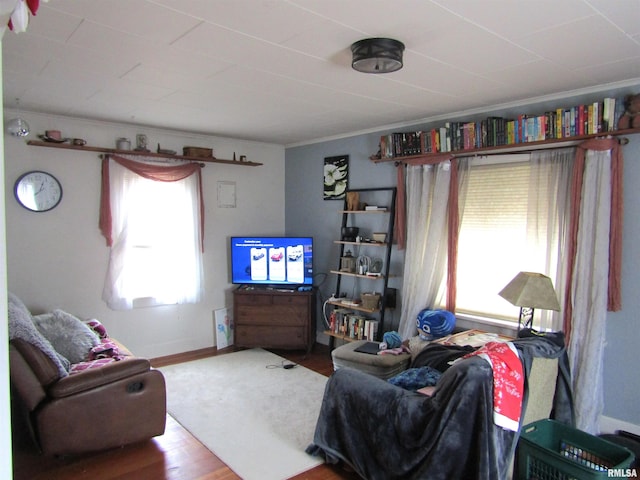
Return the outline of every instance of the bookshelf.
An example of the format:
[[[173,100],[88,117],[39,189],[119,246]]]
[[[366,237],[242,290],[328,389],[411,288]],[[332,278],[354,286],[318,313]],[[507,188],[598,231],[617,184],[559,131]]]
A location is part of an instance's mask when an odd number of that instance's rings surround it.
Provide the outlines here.
[[[349,342],[365,339],[373,341],[380,338],[385,330],[385,310],[392,307],[387,297],[389,292],[388,283],[392,249],[395,205],[397,191],[395,187],[375,188],[351,189],[347,191],[357,193],[360,200],[385,203],[385,207],[368,210],[366,206],[352,211],[347,208],[348,200],[344,199],[344,209],[339,211],[342,216],[342,230],[356,222],[363,237],[373,236],[374,240],[364,239],[354,241],[343,236],[338,240],[333,240],[340,248],[339,268],[330,270],[331,274],[336,276],[336,286],[335,291],[338,296],[342,290],[343,281],[347,280],[352,287],[346,289],[362,296],[359,301],[357,298],[332,298],[325,303],[332,307],[330,327],[323,332],[329,337],[330,350],[334,347],[335,339]],[[352,249],[357,252],[353,260],[353,270],[343,268],[342,261]],[[384,229],[384,237],[375,241],[375,228]],[[363,269],[356,267],[359,259],[370,260]],[[380,268],[371,268],[377,258]],[[365,303],[366,298],[372,299],[374,303]]]
[[[446,122],[442,125],[418,131],[398,132],[381,136],[378,153],[369,157],[374,163],[387,162],[409,163],[443,156],[458,157],[480,154],[491,154],[524,152],[550,148],[572,146],[589,139],[610,136],[618,137],[622,135],[640,133],[640,129],[617,129],[618,122],[625,109],[625,99],[608,97],[599,101],[565,108],[559,108],[538,114],[520,114],[512,117],[490,116],[480,120]]]
[[[398,162],[409,162],[413,160],[418,160],[438,157],[444,155],[448,155],[454,158],[470,156],[478,154],[484,155],[514,153],[521,153],[545,149],[574,146],[586,140],[597,138],[603,138],[607,136],[618,137],[623,137],[624,135],[639,134],[640,129],[626,129],[596,134],[582,135],[568,138],[558,139],[550,139],[539,141],[514,144],[491,147],[482,147],[465,150],[461,150],[446,152],[428,153],[387,158],[380,158],[373,155],[369,159],[375,163]],[[619,140],[622,145],[628,143],[628,139],[624,138],[620,138]]]

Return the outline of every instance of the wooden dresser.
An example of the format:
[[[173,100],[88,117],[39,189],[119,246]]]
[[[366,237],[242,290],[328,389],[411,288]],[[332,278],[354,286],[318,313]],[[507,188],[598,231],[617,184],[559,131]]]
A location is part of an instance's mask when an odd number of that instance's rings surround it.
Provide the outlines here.
[[[235,327],[234,344],[238,346],[290,349],[305,349],[309,352],[315,341],[315,290],[305,292],[246,287],[240,287],[234,291],[234,323]]]

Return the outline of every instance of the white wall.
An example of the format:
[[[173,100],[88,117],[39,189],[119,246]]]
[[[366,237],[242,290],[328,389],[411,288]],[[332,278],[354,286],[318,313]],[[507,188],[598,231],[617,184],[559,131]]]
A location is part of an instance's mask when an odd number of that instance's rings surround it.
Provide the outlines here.
[[[12,456],[5,453],[11,452],[10,403],[10,390],[8,348],[8,336],[7,323],[3,321],[0,325],[0,452],[4,452],[6,461],[0,462],[0,478],[12,478]],[[4,156],[3,139],[0,137],[0,292],[4,294],[0,299],[0,314],[3,318],[7,318],[7,299],[4,293],[7,287],[6,270],[5,226],[4,215],[5,210],[4,199]],[[2,52],[0,47],[0,74],[2,66]],[[0,124],[4,125],[2,113],[0,113]],[[0,98],[2,98],[2,85],[0,85]]]
[[[84,138],[92,146],[115,148],[115,138],[130,137],[134,146],[136,133],[147,133],[149,149],[154,150],[158,145],[181,152],[183,146],[213,147],[216,158],[232,159],[234,153],[265,165],[254,167],[208,163],[203,172],[205,207],[205,295],[199,304],[142,308],[122,312],[110,310],[101,299],[109,252],[98,228],[101,170],[99,153],[27,146],[25,140],[5,135],[5,196],[6,210],[8,289],[18,295],[35,314],[60,308],[83,318],[94,317],[103,322],[111,335],[120,340],[136,354],[155,357],[193,350],[215,345],[214,310],[232,305],[227,258],[229,236],[236,234],[280,234],[284,232],[284,150],[282,146],[139,127],[95,122],[63,117],[20,112],[30,124],[32,133],[27,139],[38,140],[37,135],[49,129],[61,130],[63,136]],[[34,169],[44,170],[55,175],[62,182],[63,196],[61,204],[50,212],[34,213],[22,208],[13,197],[14,182],[22,173]],[[217,181],[236,182],[236,208],[218,208],[217,203]],[[16,112],[5,111],[7,118]]]

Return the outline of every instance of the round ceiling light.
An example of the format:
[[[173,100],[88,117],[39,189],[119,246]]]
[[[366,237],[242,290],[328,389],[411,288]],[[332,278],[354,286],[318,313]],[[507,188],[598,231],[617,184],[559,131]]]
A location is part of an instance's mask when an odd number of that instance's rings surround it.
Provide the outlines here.
[[[370,38],[358,41],[351,45],[351,49],[353,57],[352,62],[353,69],[363,73],[372,73],[374,74],[394,72],[402,68],[403,64],[402,56],[405,47],[403,43],[394,39],[384,38]]]

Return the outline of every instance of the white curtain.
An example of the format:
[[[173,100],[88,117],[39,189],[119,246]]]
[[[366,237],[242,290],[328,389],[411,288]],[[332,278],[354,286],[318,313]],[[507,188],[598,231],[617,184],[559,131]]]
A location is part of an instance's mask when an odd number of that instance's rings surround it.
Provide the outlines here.
[[[421,310],[434,304],[446,268],[447,250],[447,217],[451,170],[451,162],[447,161],[434,165],[424,165],[408,166],[406,172],[406,225],[407,233],[401,318],[398,332],[404,340],[417,334],[416,317]]]
[[[567,247],[567,238],[569,225],[571,172],[575,157],[575,148],[536,151],[531,154],[530,164],[531,168],[528,198],[526,257],[536,271],[549,276],[552,280],[562,306],[565,288],[566,272],[565,252]],[[555,331],[562,330],[562,312],[540,309],[536,311],[536,316],[540,323],[540,331],[550,330]]]
[[[611,208],[611,151],[590,151],[586,152],[576,256],[573,275],[572,298],[573,307],[571,336],[568,348],[572,375],[577,428],[594,434],[599,432],[599,418],[603,410],[603,377],[602,373],[603,351],[605,343],[605,323],[607,312],[608,275],[609,263],[609,239]]]
[[[148,298],[159,304],[194,303],[200,300],[203,274],[202,269],[200,202],[197,174],[178,181],[163,182],[146,179],[115,162],[111,162],[109,170],[112,226],[112,244],[107,274],[103,291],[103,300],[113,309],[131,309],[135,299]]]

